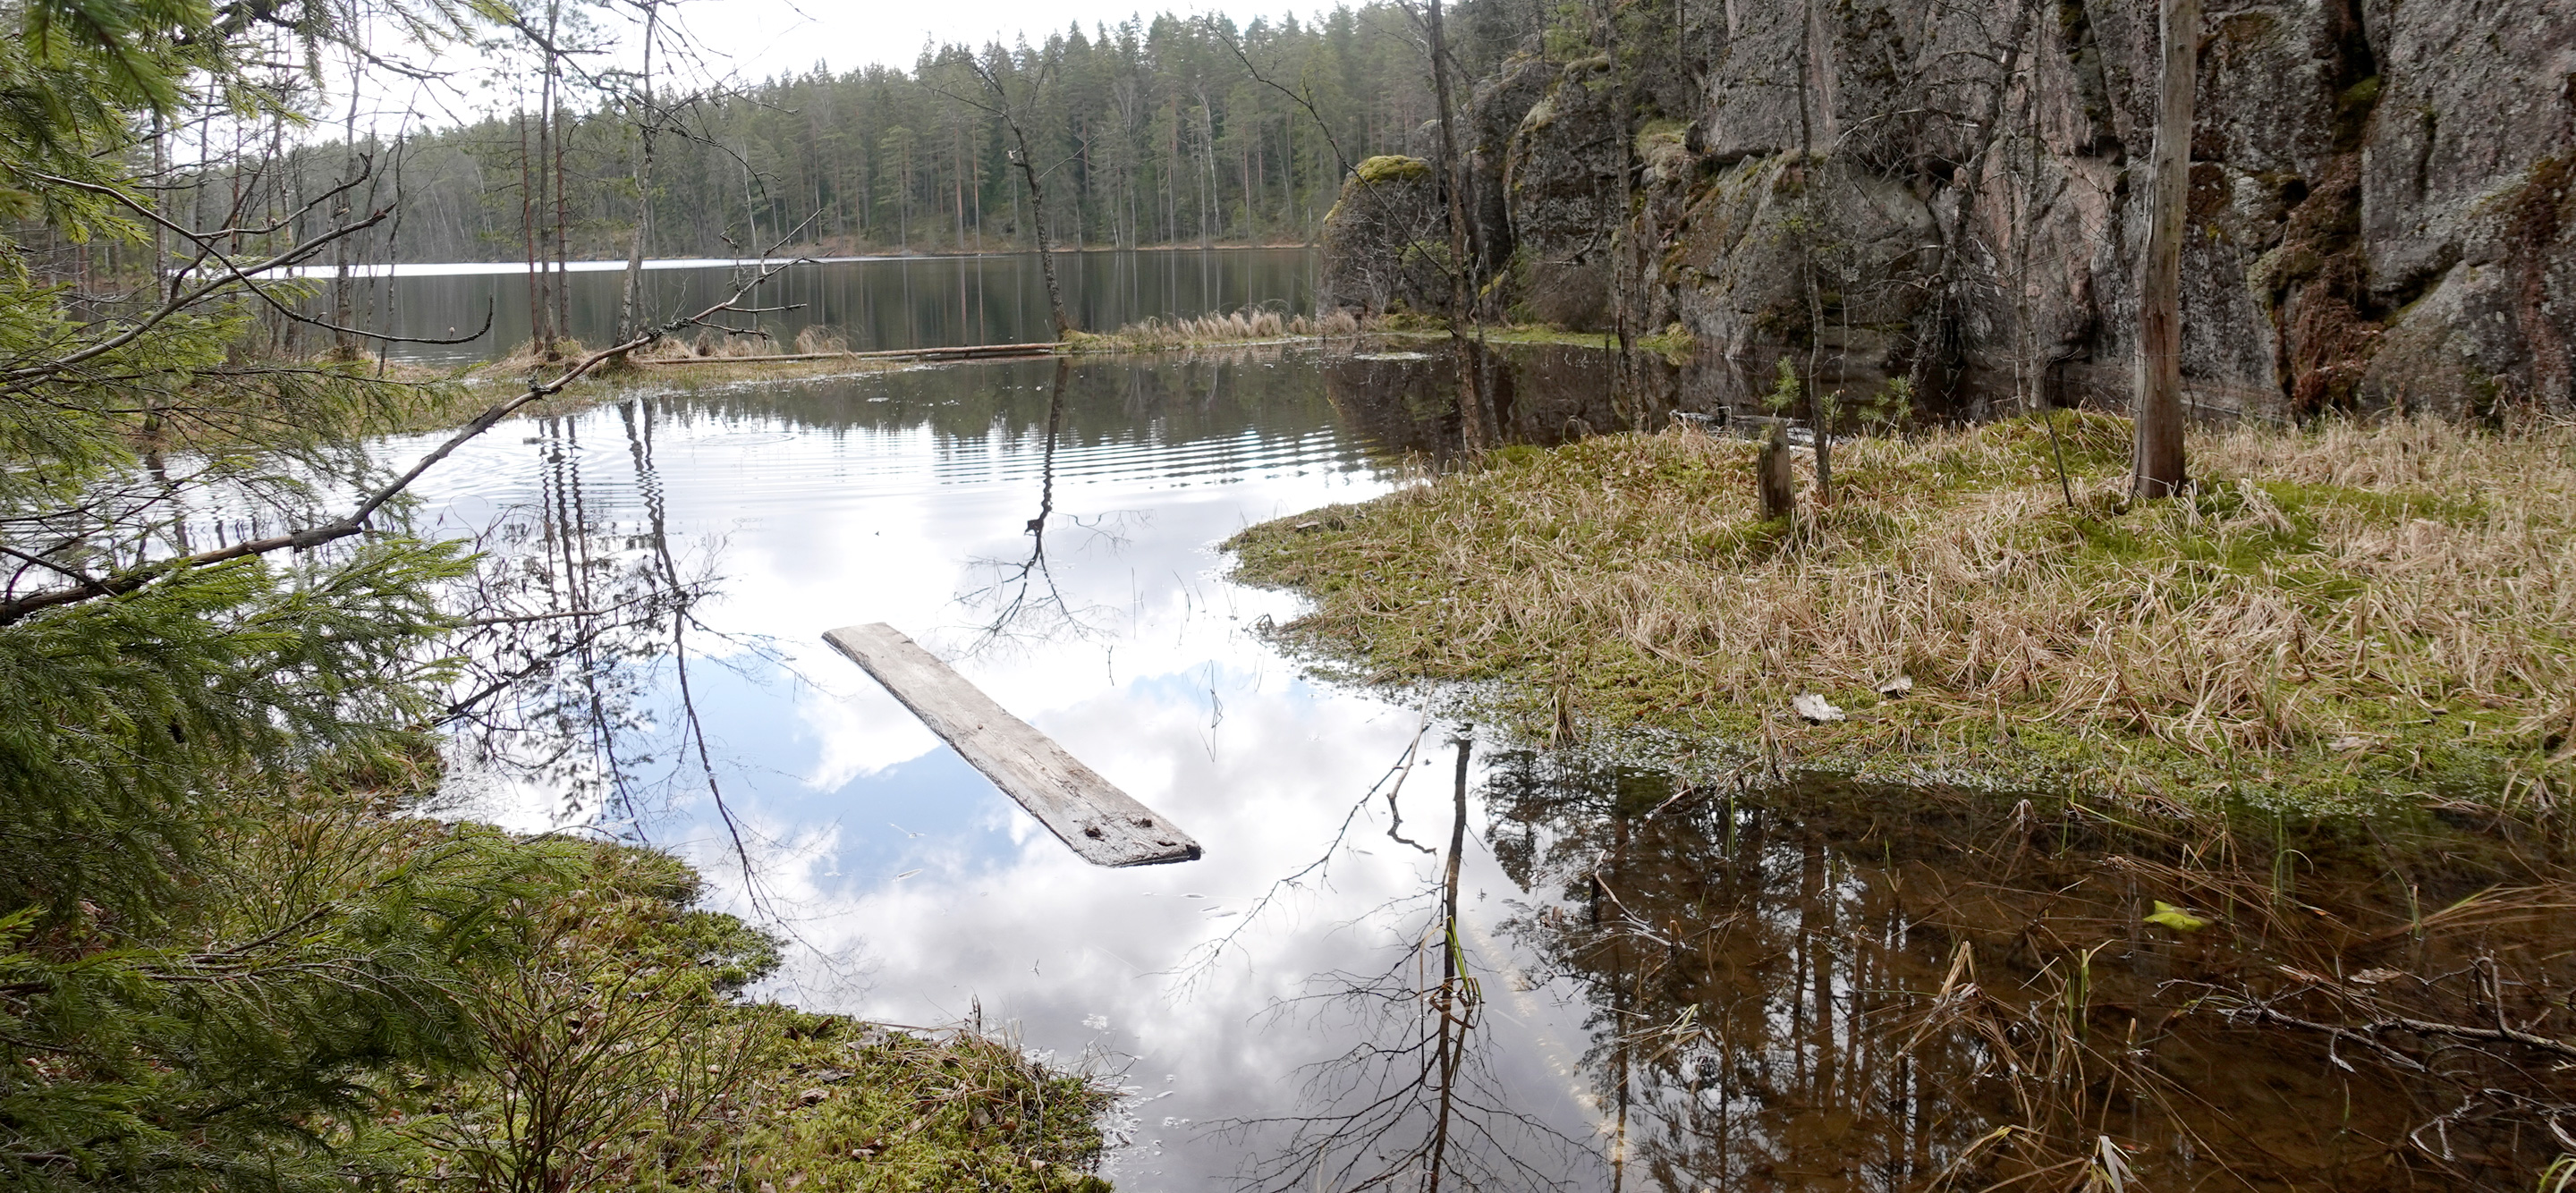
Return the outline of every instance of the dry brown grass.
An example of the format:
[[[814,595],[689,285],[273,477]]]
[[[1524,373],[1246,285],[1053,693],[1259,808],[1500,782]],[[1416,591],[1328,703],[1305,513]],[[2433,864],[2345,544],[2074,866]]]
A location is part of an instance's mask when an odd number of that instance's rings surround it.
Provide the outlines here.
[[[1296,338],[1344,338],[1358,336],[1364,329],[1361,321],[1348,313],[1338,311],[1318,317],[1287,315],[1265,309],[1167,320],[1152,318],[1126,325],[1107,335],[1086,335],[1070,340],[1082,349],[1159,350],[1218,343]]]
[[[2563,425],[2499,432],[2428,422],[2203,432],[2190,444],[2199,490],[2193,498],[2125,508],[2126,422],[2102,416],[2059,415],[2075,508],[2061,494],[2046,426],[2020,420],[1838,446],[1838,502],[1792,524],[1754,520],[1750,443],[1687,431],[1594,438],[1547,454],[1523,448],[1375,502],[1260,526],[1236,539],[1245,578],[1308,589],[1319,604],[1289,632],[1379,680],[1501,681],[1492,711],[1552,732],[1642,725],[1679,731],[1771,765],[2051,784],[2181,796],[2286,796],[2311,804],[2422,792],[2457,800],[2552,803],[2576,781],[2576,430]],[[1810,691],[1853,713],[1846,721],[1809,725],[1786,710]],[[1914,682],[1902,700],[1876,694],[1899,674]]]

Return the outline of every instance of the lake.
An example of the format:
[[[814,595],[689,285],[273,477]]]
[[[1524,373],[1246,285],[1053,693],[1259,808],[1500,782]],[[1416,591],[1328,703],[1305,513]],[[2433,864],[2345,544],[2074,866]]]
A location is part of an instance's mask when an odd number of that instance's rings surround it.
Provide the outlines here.
[[[2462,1120],[2447,1129],[2491,1149],[2475,1164],[2382,1144],[2448,1108],[2440,1090],[2337,1064],[2327,1044],[2192,1007],[2230,973],[2328,965],[2345,928],[2476,895],[2514,872],[2480,836],[2440,824],[2381,824],[2368,841],[2280,821],[2242,864],[2128,821],[1980,793],[1686,774],[1633,762],[1608,746],[1549,749],[1427,711],[1429,695],[1321,680],[1266,635],[1297,600],[1229,582],[1218,543],[1250,522],[1385,494],[1457,447],[1436,395],[1451,366],[1425,350],[1275,347],[1221,353],[897,368],[832,379],[639,392],[576,413],[507,423],[423,479],[420,524],[491,551],[479,599],[515,619],[472,636],[444,810],[520,828],[596,831],[674,848],[711,876],[719,904],[776,928],[793,960],[766,995],[910,1026],[983,1025],[1063,1063],[1114,1074],[1131,1090],[1107,1173],[1125,1190],[1342,1189],[1417,1172],[1433,1134],[1424,1045],[1444,942],[1434,910],[1453,806],[1466,808],[1457,954],[1477,983],[1446,1166],[1476,1188],[1898,1189],[2083,1163],[2109,1139],[2163,1187],[2401,1187],[2434,1171],[2506,1171],[2534,1144]],[[834,626],[889,621],[1204,845],[1202,861],[1122,871],[1085,865],[819,638]],[[2274,890],[2294,849],[2298,902],[2251,955],[2140,925],[2144,891]],[[1509,365],[1520,433],[1617,424],[1583,362],[1543,352]],[[2457,968],[2467,947],[2563,947],[2564,931],[2418,937],[2402,947],[2422,973]],[[390,460],[426,447],[425,437],[381,445]]]
[[[809,326],[855,350],[1049,341],[1054,335],[1038,259],[1026,254],[841,259],[792,265],[757,291],[755,306],[795,308],[725,320],[729,327],[762,329],[785,351]],[[1059,252],[1056,264],[1069,315],[1081,328],[1104,332],[1135,321],[1260,308],[1298,315],[1312,310],[1317,254],[1309,248]],[[353,278],[352,304],[368,327],[428,340],[472,335],[490,314],[491,330],[462,344],[390,343],[385,350],[394,359],[453,364],[491,359],[526,341],[530,333],[528,279],[518,263],[398,265],[390,275]],[[644,276],[645,309],[656,321],[697,312],[725,297],[753,263],[651,262]],[[623,262],[581,262],[565,277],[571,336],[593,346],[610,342],[623,296]],[[328,269],[313,269],[306,275],[332,286]]]
[[[2455,1086],[2348,1064],[2324,1036],[2256,1028],[2203,1002],[2253,973],[2331,970],[2357,939],[2412,973],[2474,972],[2473,950],[2520,949],[2563,971],[2573,943],[2550,917],[2458,920],[2472,936],[2425,930],[2419,907],[2470,906],[2560,849],[2437,820],[2344,827],[2269,819],[2223,849],[2120,816],[1948,789],[1891,790],[1662,765],[1605,741],[1554,746],[1441,715],[1436,693],[1326,679],[1269,634],[1299,600],[1230,582],[1220,542],[1250,523],[1378,496],[1471,457],[1440,340],[1393,340],[871,369],[810,381],[640,385],[585,409],[503,423],[417,485],[416,525],[487,553],[466,601],[496,617],[464,638],[442,812],[519,828],[606,834],[674,849],[710,876],[715,902],[780,932],[791,962],[763,995],[924,1029],[971,1024],[1128,1088],[1106,1172],[1124,1190],[1412,1188],[1434,1144],[1463,1188],[1969,1189],[2034,1175],[2053,1188],[2115,1161],[2172,1188],[2401,1188],[2426,1179],[2521,1173],[2544,1142],[2459,1114]],[[1204,845],[1202,861],[1119,871],[1085,865],[820,638],[832,627],[889,621]],[[809,319],[866,348],[1043,338],[1047,322],[1031,259],[963,258],[814,264],[787,275],[780,337]],[[1497,351],[1487,391],[1500,438],[1542,444],[1710,412],[1704,378],[1641,356],[1618,402],[1601,352],[1525,345]],[[1068,256],[1086,325],[1311,299],[1312,256],[1298,249]],[[1474,978],[1447,1136],[1428,1075],[1444,953]],[[413,319],[508,303],[517,278],[394,277]],[[2238,909],[2233,946],[2141,925],[2148,894]],[[1456,942],[1439,930],[1440,850],[1464,808]],[[617,275],[576,273],[576,319],[606,326]],[[720,284],[722,266],[655,270],[666,304]],[[437,436],[381,441],[380,459],[407,462]],[[2442,1147],[2403,1141],[2441,1117]]]
[[[1012,361],[637,398],[561,418],[513,423],[473,444],[423,482],[427,522],[520,561],[499,598],[532,613],[621,607],[557,673],[477,712],[458,752],[453,811],[528,829],[589,824],[679,849],[716,879],[733,909],[767,918],[792,937],[798,962],[773,993],[805,1005],[916,1025],[1007,1024],[1027,1046],[1124,1073],[1140,1099],[1115,1169],[1124,1189],[1200,1189],[1261,1158],[1261,1142],[1209,1133],[1226,1120],[1297,1114],[1305,1104],[1289,1075],[1348,1046],[1342,1011],[1300,1006],[1327,973],[1401,959],[1417,933],[1434,861],[1385,835],[1391,810],[1424,824],[1445,816],[1456,747],[1413,706],[1310,681],[1258,634],[1295,602],[1225,582],[1215,543],[1251,521],[1387,492],[1400,459],[1341,427],[1312,355],[1276,352],[1205,361],[1087,362],[1068,370],[1053,453],[1044,442],[1056,366]],[[883,620],[898,626],[1206,846],[1204,862],[1123,871],[1084,865],[819,638],[832,626]],[[1493,1064],[1557,1130],[1588,1136],[1580,1002],[1539,987],[1513,995],[1529,1034]],[[1520,894],[1484,854],[1469,866],[1485,932]],[[563,644],[494,636],[475,647],[501,671]],[[1390,770],[1420,769],[1390,805]],[[1319,861],[1302,890],[1273,887]]]

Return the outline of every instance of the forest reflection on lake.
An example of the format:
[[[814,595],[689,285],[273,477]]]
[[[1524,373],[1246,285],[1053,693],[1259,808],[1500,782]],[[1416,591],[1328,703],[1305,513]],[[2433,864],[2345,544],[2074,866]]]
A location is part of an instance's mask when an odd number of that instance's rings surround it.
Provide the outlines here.
[[[1032,253],[846,259],[791,266],[759,289],[754,306],[779,309],[727,321],[765,334],[768,351],[788,351],[809,327],[854,351],[1049,341],[1055,339],[1038,259]],[[1057,253],[1057,269],[1070,315],[1079,327],[1102,332],[1149,318],[1166,319],[1258,308],[1289,314],[1312,313],[1317,258],[1313,249],[1285,248],[1092,251]],[[530,336],[527,275],[475,267],[408,266],[394,276],[353,278],[353,306],[398,336],[432,339],[469,335],[490,315],[491,331],[461,344],[392,343],[387,350],[394,359],[456,364],[492,359]],[[714,263],[686,268],[651,268],[643,274],[645,314],[657,320],[704,308],[726,296],[746,270]],[[580,269],[564,276],[571,337],[594,346],[612,342],[625,277],[618,269]]]
[[[1415,1188],[1435,1153],[1453,1189],[2073,1189],[2117,1175],[2158,1188],[2523,1186],[2556,1149],[2547,1127],[2576,1097],[2564,1070],[2411,1037],[2387,1042],[2417,1073],[2358,1041],[2297,1027],[2380,1010],[2447,1022],[2542,1022],[2574,983],[2563,900],[2563,839],[2432,814],[2343,829],[2251,812],[2216,826],[1976,792],[1873,789],[1645,764],[1610,740],[1544,751],[1502,729],[1451,724],[1419,693],[1322,682],[1264,633],[1298,602],[1228,582],[1215,544],[1248,522],[1387,493],[1414,460],[1456,454],[1437,353],[1400,346],[978,364],[631,396],[477,441],[423,487],[422,522],[484,542],[492,603],[524,618],[483,627],[460,696],[451,810],[527,829],[575,826],[666,844],[701,865],[727,905],[779,926],[799,960],[771,995],[902,1023],[1005,1025],[1026,1046],[1121,1073],[1135,1092],[1109,1174],[1126,1190]],[[1206,846],[1204,862],[1128,871],[1084,866],[817,638],[827,627],[889,620]],[[1519,353],[1504,428],[1541,441],[1622,425],[1584,359]],[[1455,925],[1439,909],[1451,829],[1463,840]],[[2194,911],[2197,929],[2148,922],[2159,902]]]
[[[2566,1111],[2566,1074],[2426,1036],[2379,1055],[2366,1038],[2282,1026],[2410,1016],[2423,1023],[2534,1022],[2547,1016],[2569,982],[2565,848],[2539,834],[2446,822],[2304,823],[2250,812],[2232,824],[2183,826],[2149,809],[2035,805],[1982,792],[1873,789],[1813,780],[1752,792],[1728,782],[1692,782],[1585,753],[1522,751],[1496,764],[1483,787],[1494,852],[1529,904],[1500,928],[1540,978],[1575,982],[1590,1012],[1585,1069],[1616,1108],[1639,1186],[1661,1189],[2111,1187],[2114,1168],[2152,1188],[2406,1188],[2457,1178],[2481,1188],[2517,1187],[2561,1149],[2541,1127]]]

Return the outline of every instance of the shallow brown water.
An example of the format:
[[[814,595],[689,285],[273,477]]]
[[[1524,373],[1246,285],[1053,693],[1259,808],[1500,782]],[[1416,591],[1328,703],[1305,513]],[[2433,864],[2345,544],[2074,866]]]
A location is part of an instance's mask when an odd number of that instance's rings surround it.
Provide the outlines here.
[[[2086,808],[2045,810],[1985,793],[1868,790],[1813,783],[1731,798],[1726,783],[1694,788],[1658,773],[1523,753],[1493,770],[1484,788],[1502,868],[1534,895],[1554,896],[1507,924],[1504,934],[1588,991],[1589,1071],[1625,1105],[1630,1172],[1646,1187],[1693,1189],[2073,1188],[2109,1176],[2111,1154],[2146,1188],[2518,1188],[2564,1148],[2547,1127],[2576,1090],[2556,1052],[2418,1032],[2342,1037],[2262,1019],[2256,1007],[2318,1024],[2356,1024],[2395,1014],[2471,1029],[2563,1026],[2573,944],[2562,844],[2532,831],[2422,817],[2374,826],[2290,823],[2254,812],[2180,822]],[[2148,922],[2162,899],[2209,922],[2191,931]]]

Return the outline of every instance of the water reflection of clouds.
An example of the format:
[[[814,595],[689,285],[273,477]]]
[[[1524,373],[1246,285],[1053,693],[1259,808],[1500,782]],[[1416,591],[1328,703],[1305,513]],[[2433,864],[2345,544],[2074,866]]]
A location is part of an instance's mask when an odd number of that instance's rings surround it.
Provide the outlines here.
[[[1125,1189],[1204,1189],[1279,1151],[1281,1136],[1211,1137],[1207,1123],[1336,1110],[1309,1095],[1309,1065],[1419,1039],[1441,952],[1427,912],[1437,859],[1391,840],[1382,799],[1356,807],[1418,732],[1415,712],[1308,682],[1249,632],[1294,602],[1225,583],[1210,545],[1247,522],[1384,491],[1322,403],[1292,386],[1224,406],[1212,371],[1182,400],[1136,405],[1097,378],[1128,366],[1101,362],[1056,451],[1048,572],[1088,623],[1031,622],[984,642],[994,604],[958,600],[1026,556],[1040,487],[1046,393],[1025,368],[934,370],[840,386],[748,390],[583,415],[539,438],[476,443],[426,496],[445,524],[477,527],[577,491],[585,550],[632,557],[649,518],[680,555],[721,555],[724,594],[694,607],[695,701],[762,882],[759,911],[806,946],[771,992],[808,1006],[932,1026],[979,1014],[1058,1058],[1097,1052],[1139,1087],[1136,1143],[1114,1161]],[[2178,985],[2182,942],[2138,942],[2139,867],[2104,863],[2172,847],[2153,827],[2105,839],[2072,811],[2041,838],[2020,809],[1820,785],[1767,802],[1576,751],[1479,757],[1458,936],[1484,991],[1471,1059],[1494,1078],[1469,1089],[1557,1134],[1572,1187],[1601,1187],[1615,1122],[1641,1188],[1754,1187],[1786,1174],[1893,1188],[2018,1140],[2045,1174],[2084,1160],[2049,1150],[2098,1140],[2089,1077],[2029,1102],[2083,1130],[2011,1129],[1995,1081],[2059,1081],[2033,1059],[2054,1035],[1984,1035],[1959,1024],[2130,1015],[2118,1072],[2186,1074],[2209,1122],[2231,1131],[2249,1106],[2299,1147],[2404,1118],[2403,1089],[2360,1098],[2309,1051],[2178,1015],[2141,1046],[2138,1014]],[[1203,862],[1118,872],[1084,865],[816,636],[826,627],[891,620],[1205,845]],[[701,863],[731,907],[746,907],[730,834],[701,791],[677,783],[650,834]],[[1435,733],[1402,798],[1407,833],[1437,843],[1448,825],[1450,756]],[[556,805],[524,782],[476,809],[517,828],[545,827]],[[1330,870],[1253,918],[1271,884],[1322,857],[1348,824]],[[1390,1050],[1345,1088],[1400,1083],[1422,1054]],[[636,706],[646,724],[667,729],[686,711],[658,678]],[[2132,1118],[2149,1152],[2183,1136]],[[1400,1157],[1417,1112],[1377,1139]],[[2318,872],[2302,870],[2302,897],[2331,900]],[[1368,986],[1381,1005],[1314,997]],[[2091,1004],[2065,1002],[2080,970]],[[1336,1155],[1367,1150],[1343,1130]]]
[[[1292,598],[1225,583],[1213,544],[1253,521],[1385,491],[1333,423],[1314,376],[1265,371],[1265,384],[1317,391],[1266,406],[1267,418],[1155,417],[1060,440],[1048,540],[1051,577],[1085,622],[979,644],[991,610],[958,599],[1027,554],[1038,497],[1045,388],[1016,387],[981,433],[945,432],[907,403],[871,403],[870,383],[803,395],[793,412],[765,414],[739,390],[714,409],[671,400],[648,423],[651,476],[638,474],[616,410],[595,410],[570,420],[590,515],[612,537],[635,533],[646,493],[657,494],[674,551],[721,550],[721,594],[694,607],[692,687],[732,809],[758,862],[763,904],[808,950],[779,988],[802,1003],[910,1023],[951,1023],[975,1009],[1061,1056],[1107,1052],[1152,1096],[1134,1149],[1120,1161],[1122,1188],[1198,1188],[1239,1168],[1245,1146],[1175,1125],[1293,1113],[1300,1069],[1350,1046],[1349,1033],[1274,1009],[1316,992],[1315,975],[1384,965],[1412,942],[1434,860],[1382,839],[1383,799],[1353,822],[1376,842],[1341,852],[1318,884],[1277,900],[1249,930],[1234,934],[1273,882],[1314,862],[1419,728],[1415,713],[1310,683],[1249,633],[1257,618],[1293,613]],[[818,641],[825,628],[890,621],[1206,846],[1202,863],[1118,871],[1087,866],[945,748],[880,688]],[[544,446],[496,439],[478,444],[430,505],[486,519],[535,503]],[[741,905],[731,838],[702,794],[679,790],[670,817],[645,829],[698,862]],[[532,828],[552,805],[540,791],[506,788],[478,814]],[[1445,785],[1424,779],[1405,791],[1409,817],[1427,824],[1445,817]],[[1540,1056],[1506,1050],[1531,1090],[1563,1089]],[[646,701],[648,720],[667,727],[681,714],[666,684]],[[1469,887],[1506,888],[1490,857],[1471,855]],[[987,387],[1012,373],[959,369],[947,376]],[[1231,944],[1201,970],[1187,968],[1232,932]]]
[[[1028,1043],[1070,1055],[1090,1047],[1116,1054],[1152,1102],[1140,1147],[1120,1161],[1122,1188],[1200,1188],[1237,1170],[1237,1146],[1159,1123],[1284,1115],[1300,1109],[1300,1070],[1350,1046],[1349,1034],[1279,1006],[1317,993],[1315,975],[1373,967],[1399,950],[1432,879],[1434,860],[1378,839],[1337,857],[1325,884],[1281,899],[1200,973],[1188,967],[1237,925],[1277,880],[1322,855],[1351,807],[1411,741],[1417,722],[1411,712],[1324,691],[1274,670],[1264,679],[1240,668],[1218,673],[1228,739],[1212,756],[1202,745],[1207,715],[1202,677],[1172,674],[1133,681],[1058,710],[1040,724],[1125,788],[1187,827],[1209,850],[1204,863],[1113,871],[1087,866],[1023,817],[1013,817],[1007,847],[910,853],[902,864],[929,866],[910,880],[852,870],[845,853],[837,880],[814,862],[780,896],[800,937],[828,956],[842,949],[863,957],[871,986],[810,1001],[902,1023],[952,1022],[979,1005],[988,1021],[1014,1021]],[[1509,1082],[1542,1108],[1566,1086],[1542,1054],[1501,1058]],[[1438,820],[1445,790],[1426,782],[1408,790],[1416,820]],[[1470,855],[1470,888],[1505,889],[1489,857]],[[1543,1018],[1561,1009],[1541,1000],[1514,1011]],[[1373,806],[1357,830],[1375,836],[1383,822]],[[878,779],[861,779],[849,789],[858,800]],[[1569,1101],[1555,1109],[1580,1123],[1581,1111]],[[1338,1011],[1314,1007],[1331,1024]]]

